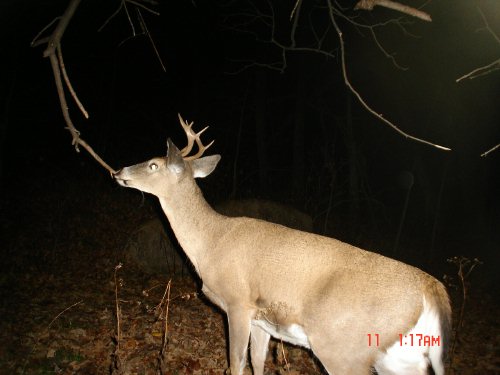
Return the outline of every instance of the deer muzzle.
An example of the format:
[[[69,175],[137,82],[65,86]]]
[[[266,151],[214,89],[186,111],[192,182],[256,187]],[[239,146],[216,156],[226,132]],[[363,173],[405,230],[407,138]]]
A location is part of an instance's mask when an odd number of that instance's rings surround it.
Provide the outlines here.
[[[121,169],[111,175],[113,176],[113,177],[117,182],[119,184],[122,186],[127,186],[127,182],[128,180],[124,178],[123,173],[123,169]]]

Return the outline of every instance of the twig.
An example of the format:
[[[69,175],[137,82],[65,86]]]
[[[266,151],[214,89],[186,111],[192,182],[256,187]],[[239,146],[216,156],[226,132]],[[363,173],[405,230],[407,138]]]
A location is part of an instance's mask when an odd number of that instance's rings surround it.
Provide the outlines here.
[[[117,271],[122,268],[122,264],[121,262],[116,266],[115,267],[114,273],[115,295],[115,308],[116,312],[117,328],[117,332],[116,341],[117,341],[116,348],[117,352],[120,348],[121,333],[120,324],[120,309],[118,297],[118,288],[117,275]]]
[[[139,8],[141,8],[159,17],[160,13],[155,11],[148,7],[142,4],[138,1],[130,0],[121,0],[119,5],[117,9],[112,13],[98,29],[98,32],[101,32],[114,17],[124,8],[128,19],[130,24],[132,28],[133,35],[135,36],[135,29],[131,20],[127,7],[127,2]],[[159,2],[154,1],[141,0],[144,2],[148,2],[155,6]]]
[[[500,58],[491,63],[481,67],[479,67],[464,75],[456,79],[457,83],[465,79],[472,79],[477,78],[481,76],[486,75],[492,72],[493,71],[500,69]]]
[[[40,36],[56,22],[60,20],[61,17],[56,17],[39,32],[33,39],[30,46],[35,47],[39,45],[47,43],[49,39],[49,37],[44,38],[40,39]]]
[[[84,302],[81,300],[77,302],[68,307],[63,310],[58,314],[56,316],[49,324],[47,328],[47,330],[50,329],[50,328],[55,321],[63,314],[67,311],[76,306]]]
[[[168,331],[168,318],[170,298],[171,284],[171,278],[167,284],[164,294],[161,301],[159,305],[160,309],[159,317],[161,317],[162,311],[161,306],[165,303],[164,326],[164,330],[162,340],[162,346],[158,354],[157,367],[159,374],[163,374],[167,371],[163,371],[167,368],[167,351],[166,351]]]
[[[63,58],[62,50],[62,46],[60,44],[57,49],[57,55],[59,64],[64,80],[73,99],[82,113],[87,120],[89,117],[88,113],[79,99],[69,79],[65,66]]]
[[[486,17],[480,7],[478,7],[478,11],[480,14],[482,18],[486,29],[496,41],[498,45],[499,43],[500,45],[500,36],[497,35],[493,30],[489,24],[489,23]]]
[[[296,44],[295,35],[297,29],[299,17],[300,17],[300,13],[302,2],[302,0],[297,0],[290,16],[290,20],[293,20],[293,23],[292,28],[290,33],[291,39],[291,44],[294,48]]]
[[[132,30],[132,35],[135,36],[136,36],[136,33],[134,25],[132,21],[128,10],[126,1],[123,1],[123,9],[124,9],[128,20]]]
[[[118,7],[105,21],[98,29],[97,31],[100,32],[104,29],[107,25],[121,10],[123,6],[123,1],[121,1],[119,6]]]
[[[466,74],[456,79],[456,82],[460,82],[464,79],[473,79],[490,73],[495,70],[500,69],[500,58],[491,63],[481,67],[477,68]],[[487,19],[482,10],[478,6],[478,11],[480,14],[484,24],[484,27],[497,43],[500,45],[500,37],[491,27]]]
[[[283,367],[285,368],[285,372],[289,372],[290,370],[290,365],[287,360],[284,345],[283,341],[281,338],[280,343],[281,352],[283,359],[284,364]]]
[[[379,41],[376,34],[374,29],[370,27],[370,31],[373,38],[377,46],[382,52],[385,56],[387,58],[391,60],[394,66],[401,70],[406,71],[410,68],[406,67],[405,67],[399,64],[396,60],[393,54],[388,53]]]
[[[121,326],[120,319],[121,313],[119,304],[118,293],[118,288],[117,271],[123,267],[121,262],[115,266],[114,274],[115,294],[115,303],[116,325],[117,323],[116,330],[116,338],[115,336],[116,345],[114,351],[112,355],[113,361],[111,373],[114,374],[114,369],[116,369],[118,374],[122,374],[120,355],[121,330]]]
[[[167,285],[165,293],[166,295],[166,302],[164,318],[165,319],[163,340],[162,349],[162,351],[160,352],[164,353],[166,348],[167,343],[168,325],[168,319],[169,307],[170,299],[171,283],[171,279],[170,279]],[[165,294],[164,297],[165,299]]]
[[[137,1],[131,0],[125,0],[125,1],[130,3],[147,11],[159,17],[160,13],[149,8]],[[153,5],[157,5],[158,3],[153,1],[149,2]]]
[[[456,326],[455,335],[451,346],[450,353],[450,369],[453,359],[454,353],[459,336],[459,333],[462,326],[465,311],[465,307],[467,296],[467,285],[466,281],[475,267],[482,264],[482,263],[479,259],[475,258],[471,261],[471,260],[463,256],[456,256],[447,260],[449,261],[447,262],[455,264],[458,268],[458,272],[457,273],[459,278],[462,291],[462,301],[459,314],[458,320]]]
[[[485,152],[481,154],[481,157],[485,157],[490,153],[494,151],[500,147],[500,144],[497,144],[497,145],[493,147]]]
[[[48,333],[53,323],[63,314],[67,312],[67,311],[80,304],[84,302],[83,301],[82,299],[66,308],[56,315],[46,328],[44,332]],[[28,360],[30,357],[34,352],[40,340],[40,335],[36,340],[29,354],[26,356],[21,373],[21,375],[25,373],[26,365],[27,367]]]
[[[166,69],[158,50],[149,30],[145,21],[144,20],[141,12],[140,9],[137,9],[138,16],[141,24],[141,26],[144,32],[147,36],[152,46],[158,60],[161,66],[163,71],[166,72]]]

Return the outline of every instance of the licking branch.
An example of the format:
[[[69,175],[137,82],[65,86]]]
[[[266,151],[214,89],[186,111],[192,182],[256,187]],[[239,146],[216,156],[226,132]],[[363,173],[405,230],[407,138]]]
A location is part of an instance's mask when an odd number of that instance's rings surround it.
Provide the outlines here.
[[[72,144],[78,153],[80,146],[86,149],[94,158],[97,161],[112,174],[117,172],[107,164],[92,148],[89,144],[80,137],[80,133],[75,127],[70,115],[66,98],[65,85],[71,96],[83,114],[85,118],[88,118],[88,114],[78,98],[71,84],[65,68],[62,52],[61,40],[67,27],[80,3],[81,0],[71,0],[62,16],[58,17],[54,20],[39,33],[32,42],[30,46],[35,47],[41,45],[46,44],[46,48],[43,53],[43,57],[48,57],[50,61],[54,77],[61,108],[63,116],[67,126],[66,129],[71,133],[72,139]],[[40,38],[41,34],[51,26],[57,21],[57,25],[49,37]]]
[[[112,174],[117,172],[111,167],[93,150],[91,146],[80,137],[80,132],[75,126],[70,115],[66,98],[66,90],[69,91],[70,95],[86,119],[89,117],[88,113],[85,109],[72,86],[66,70],[63,58],[61,42],[63,35],[81,1],[82,0],[71,0],[63,14],[52,21],[45,27],[40,32],[34,39],[31,44],[32,47],[47,45],[42,55],[49,58],[54,76],[62,113],[67,126],[66,129],[72,134],[72,144],[78,153],[80,146],[86,149],[94,159]],[[119,8],[109,17],[99,31],[121,10],[124,9],[130,24],[132,28],[133,36],[137,35],[127,7],[127,3],[131,4],[137,9],[139,21],[144,34],[147,35],[162,66],[163,70],[165,69],[152,38],[142,17],[139,7],[153,14],[158,15],[158,13],[141,3],[140,1],[151,3],[153,6],[158,3],[154,0],[121,0]],[[47,37],[41,37],[42,34],[54,24],[57,24],[53,32]]]

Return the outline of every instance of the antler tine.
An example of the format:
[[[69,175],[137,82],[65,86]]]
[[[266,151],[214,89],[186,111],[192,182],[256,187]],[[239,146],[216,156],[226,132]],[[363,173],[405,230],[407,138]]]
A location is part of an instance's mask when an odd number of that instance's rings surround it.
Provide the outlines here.
[[[194,122],[189,123],[189,124],[184,121],[180,114],[178,114],[178,117],[181,124],[186,134],[188,142],[186,146],[181,150],[181,155],[184,157],[188,155],[191,151],[193,147],[196,134],[193,133],[192,126]]]
[[[186,161],[194,160],[202,156],[205,151],[215,142],[213,141],[208,144],[209,145],[204,146],[201,141],[200,137],[203,132],[208,129],[208,126],[203,129],[197,133],[193,132],[192,126],[194,122],[186,123],[182,118],[180,114],[178,114],[179,119],[182,126],[186,134],[188,140],[188,144],[181,150],[181,154]],[[195,142],[198,147],[198,151],[194,156],[186,156],[191,152]]]

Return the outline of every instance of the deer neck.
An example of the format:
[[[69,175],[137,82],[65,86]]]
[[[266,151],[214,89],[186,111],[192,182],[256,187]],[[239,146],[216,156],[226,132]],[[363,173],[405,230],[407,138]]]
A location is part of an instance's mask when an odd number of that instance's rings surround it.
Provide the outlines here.
[[[183,184],[179,187],[179,191],[169,196],[159,196],[161,206],[169,221],[179,243],[188,257],[195,267],[198,273],[200,273],[200,266],[202,269],[206,253],[215,246],[216,239],[220,237],[224,231],[224,226],[222,222],[224,217],[216,212],[205,200],[201,191],[192,179],[191,183]]]

